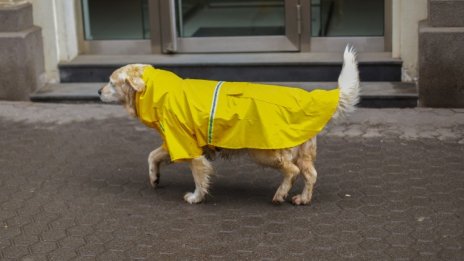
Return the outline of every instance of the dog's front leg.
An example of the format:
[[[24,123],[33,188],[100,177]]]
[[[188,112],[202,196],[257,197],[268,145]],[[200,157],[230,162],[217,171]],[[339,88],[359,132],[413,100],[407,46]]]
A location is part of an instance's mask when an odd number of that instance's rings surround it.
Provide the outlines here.
[[[169,155],[167,151],[162,147],[164,146],[160,146],[160,147],[152,151],[149,155],[148,159],[149,169],[149,173],[150,185],[155,188],[159,183],[160,175],[160,166],[161,162],[168,159]]]
[[[213,168],[210,162],[203,156],[191,160],[190,165],[195,184],[195,190],[192,194],[191,192],[185,194],[184,200],[191,204],[198,203],[204,200],[205,195],[208,193],[208,189],[209,185],[210,177],[213,172]]]

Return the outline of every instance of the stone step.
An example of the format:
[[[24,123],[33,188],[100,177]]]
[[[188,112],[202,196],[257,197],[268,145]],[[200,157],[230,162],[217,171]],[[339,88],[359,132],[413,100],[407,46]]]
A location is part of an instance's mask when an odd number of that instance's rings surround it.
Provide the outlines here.
[[[60,82],[64,83],[77,82],[102,82],[107,81],[110,74],[117,68],[130,63],[138,63],[151,64],[156,67],[169,70],[184,78],[195,78],[231,81],[250,81],[255,82],[262,81],[285,82],[326,82],[337,81],[342,65],[342,53],[241,53],[239,54],[200,54],[152,55],[81,55],[69,62],[64,62],[59,65],[60,77]],[[402,60],[392,58],[391,53],[362,53],[358,56],[361,81],[390,82],[401,81]]]
[[[364,82],[360,85],[362,89],[360,107],[377,108],[404,108],[417,106],[418,94],[415,84],[396,82]],[[102,87],[104,83],[98,82],[96,83],[71,83],[49,84],[36,92],[31,96],[31,100],[37,102],[99,102],[99,98],[97,93],[98,89]],[[264,83],[286,86],[291,86],[306,89],[304,90],[323,89],[332,89],[337,86],[336,82],[266,82]]]

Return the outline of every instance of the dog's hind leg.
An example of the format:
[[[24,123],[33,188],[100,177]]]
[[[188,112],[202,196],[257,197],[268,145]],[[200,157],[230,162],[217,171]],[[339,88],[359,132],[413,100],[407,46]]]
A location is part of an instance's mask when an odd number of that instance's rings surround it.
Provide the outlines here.
[[[149,174],[150,184],[152,187],[156,187],[159,183],[160,177],[160,163],[168,159],[169,159],[169,155],[167,151],[162,147],[164,146],[160,146],[149,154],[148,160],[149,168]]]
[[[213,172],[213,168],[211,163],[203,156],[201,156],[191,161],[190,165],[195,184],[195,190],[192,194],[191,192],[185,194],[184,200],[191,204],[198,203],[204,200],[205,196],[208,192],[209,183],[210,181],[210,177]]]
[[[305,183],[304,188],[301,194],[297,195],[292,198],[292,203],[296,205],[306,205],[310,203],[312,198],[313,190],[317,177],[317,173],[314,164],[316,157],[316,151],[317,147],[316,142],[316,138],[314,138],[300,146],[299,155],[298,154],[297,164],[301,171]]]
[[[276,169],[280,170],[283,174],[284,178],[281,184],[277,190],[273,198],[272,202],[275,204],[283,203],[287,195],[300,171],[298,167],[295,165],[293,160],[296,156],[297,150],[292,149],[274,150],[257,150],[249,150],[250,155],[254,161],[262,165]]]
[[[277,190],[273,198],[272,202],[275,204],[279,204],[283,202],[287,196],[289,191],[293,185],[294,182],[300,171],[300,169],[294,164],[290,161],[283,161],[280,169],[284,177],[284,178],[281,184]]]

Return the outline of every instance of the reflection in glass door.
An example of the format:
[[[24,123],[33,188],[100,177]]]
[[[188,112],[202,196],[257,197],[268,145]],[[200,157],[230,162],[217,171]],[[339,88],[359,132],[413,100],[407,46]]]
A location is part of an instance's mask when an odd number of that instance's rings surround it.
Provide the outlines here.
[[[391,10],[392,0],[299,0],[303,4],[301,9],[305,10],[304,17],[302,40],[302,50],[314,52],[335,52],[342,49],[348,43],[353,44],[361,52],[382,52],[391,50]]]
[[[84,29],[84,40],[125,40],[150,39],[150,29],[148,11],[148,0],[138,0],[134,1],[130,0],[82,0],[82,6]]]
[[[209,0],[185,0],[176,2],[178,32],[180,37],[214,37],[245,36],[284,35],[285,35],[285,13],[283,1],[231,1]]]
[[[165,51],[172,52],[233,52],[264,51],[299,51],[298,18],[298,0],[292,0],[184,0],[161,1],[161,15],[164,22],[161,29],[165,40]]]
[[[369,36],[384,36],[385,12],[385,7],[384,0],[313,0],[311,3],[311,15],[312,31],[311,35],[314,37],[329,37],[342,36],[346,37]]]

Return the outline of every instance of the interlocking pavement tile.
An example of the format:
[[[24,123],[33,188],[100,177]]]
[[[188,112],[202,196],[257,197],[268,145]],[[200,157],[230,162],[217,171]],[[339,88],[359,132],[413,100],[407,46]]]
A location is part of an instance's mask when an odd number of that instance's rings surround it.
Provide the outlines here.
[[[417,257],[418,255],[418,253],[416,249],[405,247],[391,247],[383,252],[385,252],[387,254],[393,259],[397,259],[395,260],[402,259],[413,259]]]
[[[0,257],[1,255],[2,250],[7,248],[11,246],[12,244],[13,243],[9,240],[0,240]]]
[[[59,261],[72,260],[77,257],[77,253],[72,249],[66,248],[60,248],[58,249],[57,249],[48,254],[49,260],[54,261]]]
[[[388,209],[387,207],[380,205],[365,205],[361,207],[360,207],[359,211],[368,216],[383,216],[386,212]]]
[[[340,233],[339,232],[337,238],[341,243],[352,244],[359,244],[363,239],[363,238],[361,234],[357,232],[348,232],[344,231]]]
[[[0,207],[0,220],[7,220],[7,219],[15,217],[17,215],[15,210],[9,209],[5,209],[2,207]]]
[[[318,140],[317,180],[312,205],[297,207],[287,202],[279,206],[272,205],[270,201],[282,179],[279,172],[257,166],[245,157],[229,161],[219,160],[213,162],[218,171],[212,182],[211,194],[205,203],[197,205],[186,204],[182,199],[184,193],[195,188],[188,164],[163,165],[160,188],[152,190],[147,183],[147,156],[154,147],[162,143],[158,135],[135,130],[137,123],[124,118],[104,119],[58,125],[22,124],[0,121],[0,129],[8,138],[0,137],[0,260],[212,260],[216,259],[237,260],[403,260],[463,260],[464,206],[464,164],[459,156],[464,153],[464,146],[451,142],[420,138],[416,141],[402,140],[395,136],[373,138],[321,136]],[[300,176],[289,194],[288,201],[304,187]]]
[[[29,246],[39,242],[39,237],[34,235],[22,234],[20,234],[12,240],[16,246]]]
[[[410,236],[414,238],[419,242],[434,242],[439,236],[430,229],[416,229],[416,230],[410,233]]]
[[[100,259],[94,256],[79,256],[77,257],[73,260],[80,261],[97,261]]]
[[[377,252],[382,251],[386,249],[390,246],[388,243],[383,240],[379,239],[365,239],[358,245],[361,247],[365,250],[368,251],[372,251]]]
[[[347,258],[354,259],[358,258],[363,254],[363,250],[360,248],[358,244],[344,244],[337,247],[336,252],[341,258]]]
[[[363,203],[356,199],[351,199],[351,198],[349,199],[344,199],[338,202],[337,204],[340,208],[345,209],[356,209],[361,207]]]
[[[7,227],[8,226],[15,227],[20,227],[33,222],[31,217],[29,216],[16,215],[16,216],[10,218],[6,220]]]
[[[440,246],[444,248],[445,249],[449,249],[454,250],[463,249],[464,245],[464,237],[462,236],[455,238],[453,237],[449,237],[443,236],[437,240],[439,242]]]
[[[40,234],[41,239],[44,241],[59,241],[59,240],[64,238],[67,236],[65,230],[59,229],[53,229],[44,232]]]
[[[0,226],[0,241],[5,241],[10,240],[17,236],[21,234],[21,229],[18,227],[14,226],[2,225],[4,226]]]
[[[418,251],[420,255],[427,256],[438,256],[439,253],[442,249],[440,245],[436,244],[433,242],[417,242],[411,246],[413,248]]]
[[[442,236],[445,237],[456,237],[462,235],[463,235],[464,225],[464,224],[457,224],[443,223],[436,227],[434,230],[437,234]]]
[[[57,247],[56,243],[54,242],[42,242],[42,241],[32,245],[30,248],[31,248],[32,253],[37,254],[47,254],[56,249]]]
[[[366,239],[382,239],[382,240],[386,238],[391,234],[381,227],[370,227],[372,228],[367,228],[362,230],[361,233]]]
[[[3,255],[5,258],[14,259],[18,260],[18,259],[29,254],[29,251],[27,247],[25,246],[11,246],[2,250]]]
[[[56,229],[63,229],[72,228],[70,227],[76,226],[76,224],[73,218],[61,218],[57,220],[56,220],[51,223],[51,226]]]
[[[395,247],[401,247],[406,248],[413,244],[415,240],[411,237],[409,235],[401,234],[391,234],[384,239],[391,245]]]
[[[67,234],[68,234],[71,236],[84,236],[93,234],[95,231],[93,227],[88,225],[77,225],[66,230]]]
[[[91,245],[85,245],[79,248],[78,251],[80,256],[92,256],[94,257],[104,252],[105,250],[104,245],[100,244],[93,244]]]
[[[266,233],[280,234],[285,232],[286,230],[285,226],[286,224],[274,222],[269,223],[268,221],[263,228]]]
[[[32,255],[27,255],[21,258],[20,260],[23,261],[47,261],[51,260],[45,255],[42,255],[34,254]]]
[[[458,250],[454,249],[445,249],[440,252],[440,258],[444,260],[454,260],[452,261],[464,260],[464,251],[461,249]]]
[[[70,236],[60,240],[59,243],[60,247],[65,248],[73,249],[77,249],[82,246],[85,245],[85,241],[83,237],[75,236]]]
[[[130,259],[126,253],[122,251],[107,251],[98,256],[98,259],[104,261],[117,261],[121,260],[122,261]]]
[[[110,241],[105,244],[105,248],[109,250],[118,252],[119,251],[126,251],[134,247],[135,243],[131,241],[120,238],[118,238]]]
[[[313,225],[312,226],[312,231],[313,231],[317,234],[322,235],[320,236],[336,234],[338,231],[336,224],[315,224]]]
[[[49,229],[47,224],[34,222],[25,225],[21,228],[24,233],[34,235],[39,235]]]
[[[413,230],[413,228],[405,222],[391,222],[385,225],[384,224],[384,229],[394,234],[408,234],[412,232]]]
[[[322,248],[317,248],[315,249],[313,248],[307,251],[306,250],[305,257],[306,257],[312,260],[339,260],[340,258],[335,251],[331,248],[326,248],[320,249]]]
[[[132,247],[129,251],[128,249],[127,254],[130,258],[135,259],[145,259],[149,258],[152,252],[153,252],[153,248],[150,246],[142,246],[138,245],[140,246]]]
[[[288,240],[283,243],[283,247],[281,248],[285,249],[285,254],[288,254],[293,256],[296,258],[304,256],[305,251],[307,250],[309,246],[302,240]]]
[[[254,252],[256,257],[259,257],[260,259],[275,260],[284,259],[284,254],[282,250],[274,246],[258,245]]]
[[[112,233],[108,232],[100,231],[96,231],[94,234],[88,235],[84,237],[86,242],[90,244],[104,244],[112,240],[113,238],[113,237]]]

